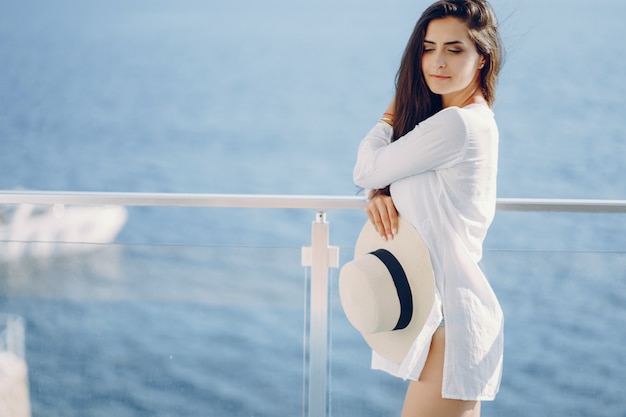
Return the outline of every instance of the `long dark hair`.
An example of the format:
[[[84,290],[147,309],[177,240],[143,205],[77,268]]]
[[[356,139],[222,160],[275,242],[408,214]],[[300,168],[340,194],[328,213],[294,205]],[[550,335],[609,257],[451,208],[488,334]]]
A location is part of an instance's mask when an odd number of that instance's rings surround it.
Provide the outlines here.
[[[396,140],[414,129],[417,124],[436,113],[442,109],[442,101],[440,96],[432,93],[426,83],[421,64],[424,50],[424,39],[428,25],[433,20],[448,17],[458,18],[467,24],[470,38],[474,43],[479,54],[485,58],[485,64],[480,73],[480,84],[484,97],[489,105],[493,105],[497,80],[503,61],[503,51],[497,25],[496,15],[487,1],[483,0],[440,0],[430,6],[421,16],[416,25],[405,49],[396,78],[396,104],[394,122],[394,132],[392,140]]]

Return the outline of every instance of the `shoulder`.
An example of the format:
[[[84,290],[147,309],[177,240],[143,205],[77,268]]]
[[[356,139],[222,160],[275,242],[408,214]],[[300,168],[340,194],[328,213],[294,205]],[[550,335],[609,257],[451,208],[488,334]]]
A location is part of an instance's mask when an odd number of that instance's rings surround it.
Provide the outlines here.
[[[494,113],[488,106],[480,104],[473,104],[468,106],[460,108],[461,107],[449,107],[441,110],[430,118],[433,118],[440,122],[463,124],[470,122],[481,121],[490,121],[494,119]]]
[[[458,134],[469,135],[473,135],[473,133],[489,131],[497,131],[497,127],[494,114],[490,107],[480,104],[474,104],[462,108],[456,107],[450,107],[442,110],[432,117],[437,119],[437,123],[445,125],[450,129],[454,130]]]
[[[461,108],[454,108],[457,110],[459,117],[463,119],[465,123],[480,124],[491,124],[495,123],[495,117],[493,112],[491,108],[486,105],[478,104],[474,104]]]

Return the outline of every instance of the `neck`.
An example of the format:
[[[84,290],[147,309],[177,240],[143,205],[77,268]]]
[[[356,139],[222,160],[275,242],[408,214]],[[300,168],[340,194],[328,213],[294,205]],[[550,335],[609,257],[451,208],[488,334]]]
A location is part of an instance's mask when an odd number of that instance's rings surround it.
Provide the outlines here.
[[[477,82],[476,84],[468,86],[468,88],[454,95],[442,96],[442,100],[443,108],[451,107],[454,106],[462,108],[471,104],[485,104],[486,102],[481,90],[480,86]]]

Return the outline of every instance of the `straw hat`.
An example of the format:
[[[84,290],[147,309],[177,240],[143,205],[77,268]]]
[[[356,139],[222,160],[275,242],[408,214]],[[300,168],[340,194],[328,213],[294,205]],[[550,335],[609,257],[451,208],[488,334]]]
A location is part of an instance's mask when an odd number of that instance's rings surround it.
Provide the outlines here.
[[[434,302],[435,290],[434,275],[428,248],[416,229],[408,222],[400,218],[397,236],[388,241],[384,241],[369,221],[364,225],[356,244],[354,260],[346,263],[340,271],[339,288],[342,306],[349,321],[361,334],[370,347],[383,357],[397,363],[402,362],[426,321]]]

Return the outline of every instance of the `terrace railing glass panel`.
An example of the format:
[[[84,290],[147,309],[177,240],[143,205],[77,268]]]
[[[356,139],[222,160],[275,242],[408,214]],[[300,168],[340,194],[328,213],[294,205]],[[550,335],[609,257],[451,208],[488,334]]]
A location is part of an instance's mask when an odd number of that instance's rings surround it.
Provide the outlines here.
[[[278,222],[300,223],[299,227],[281,231],[281,236],[303,235],[298,244],[272,245],[177,240],[176,228],[149,234],[159,242],[128,242],[108,244],[61,243],[53,239],[0,240],[0,311],[24,326],[25,358],[28,365],[29,405],[23,415],[86,415],[147,416],[170,415],[263,416],[398,415],[407,383],[369,369],[370,351],[342,313],[337,290],[339,267],[352,257],[353,247],[334,247],[326,212],[334,230],[351,232],[350,244],[364,219],[362,198],[344,197],[105,193],[0,192],[0,204],[56,204],[145,206],[160,213],[155,219],[167,219],[172,210],[189,210],[188,231],[207,221],[197,207],[225,210],[282,209],[280,213],[250,215],[250,220],[264,225],[260,233],[270,233]],[[497,222],[523,216],[537,246],[510,234],[511,247],[487,247],[481,263],[502,303],[506,316],[505,376],[498,400],[483,404],[483,416],[562,415],[616,416],[624,412],[626,400],[620,387],[626,385],[626,365],[622,348],[626,343],[626,255],[623,232],[625,201],[500,199],[498,203],[499,214],[490,233],[501,238],[509,235]],[[601,216],[611,216],[610,221],[597,221]],[[536,221],[546,214],[553,220]],[[552,242],[558,235],[565,244]]]

